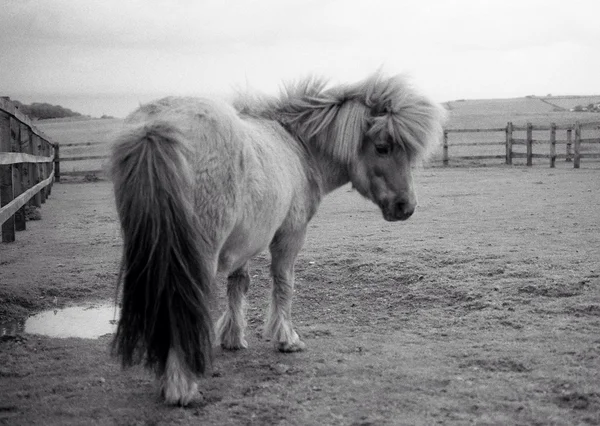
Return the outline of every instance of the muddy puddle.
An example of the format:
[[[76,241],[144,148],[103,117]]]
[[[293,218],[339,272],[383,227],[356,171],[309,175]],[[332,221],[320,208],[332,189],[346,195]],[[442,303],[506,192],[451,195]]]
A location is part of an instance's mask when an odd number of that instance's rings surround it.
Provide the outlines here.
[[[113,303],[106,303],[82,305],[44,311],[30,317],[23,322],[16,322],[0,325],[0,336],[8,336],[23,333],[50,336],[48,337],[66,338],[70,337],[94,339],[106,334],[115,333],[119,312]]]

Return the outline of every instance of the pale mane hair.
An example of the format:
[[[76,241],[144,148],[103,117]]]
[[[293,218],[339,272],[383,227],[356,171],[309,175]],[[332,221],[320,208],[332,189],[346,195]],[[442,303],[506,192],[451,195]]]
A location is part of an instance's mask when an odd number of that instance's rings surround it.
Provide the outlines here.
[[[279,97],[271,97],[247,94],[239,94],[233,105],[241,114],[278,121],[295,137],[304,143],[310,143],[344,164],[352,164],[359,153],[365,136],[379,143],[394,143],[404,151],[411,161],[426,158],[439,144],[443,130],[442,126],[445,119],[445,110],[414,89],[403,76],[386,77],[379,71],[362,81],[328,88],[326,80],[312,76],[291,84],[286,84]]]

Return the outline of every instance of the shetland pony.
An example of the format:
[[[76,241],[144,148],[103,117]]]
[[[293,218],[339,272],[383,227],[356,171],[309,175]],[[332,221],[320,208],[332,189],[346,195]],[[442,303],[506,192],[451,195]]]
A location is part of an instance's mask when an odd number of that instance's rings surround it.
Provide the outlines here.
[[[119,282],[122,289],[122,312],[112,347],[125,366],[144,361],[147,367],[156,371],[166,403],[187,405],[197,392],[197,381],[211,364],[213,343],[229,350],[246,348],[245,296],[250,282],[248,263],[252,257],[269,247],[271,254],[272,293],[263,333],[280,352],[302,351],[306,346],[293,327],[291,315],[295,259],[303,244],[307,227],[324,195],[349,182],[362,195],[378,205],[387,221],[406,220],[413,214],[417,203],[410,167],[435,147],[441,136],[444,111],[412,88],[401,78],[375,74],[359,83],[328,88],[323,80],[309,78],[286,87],[279,97],[254,97],[241,94],[232,105],[210,99],[169,97],[140,107],[128,117],[129,127],[116,139],[110,159],[115,198],[125,245]],[[219,271],[227,274],[228,306],[214,327],[209,313],[211,289]]]

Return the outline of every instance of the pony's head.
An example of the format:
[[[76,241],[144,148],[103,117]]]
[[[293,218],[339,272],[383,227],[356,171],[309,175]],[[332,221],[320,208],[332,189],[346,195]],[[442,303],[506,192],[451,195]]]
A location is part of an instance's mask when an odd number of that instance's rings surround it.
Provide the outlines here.
[[[362,195],[376,203],[381,209],[384,219],[389,221],[406,220],[413,214],[417,204],[417,197],[413,186],[412,169],[412,161],[406,150],[392,137],[388,135],[372,135],[366,134],[359,155],[350,169],[350,177],[353,187]]]
[[[308,79],[294,86],[288,86],[278,109],[285,125],[297,136],[328,157],[329,161],[344,167],[349,179],[358,192],[379,206],[386,221],[407,220],[415,210],[417,199],[413,185],[412,170],[413,166],[428,156],[440,143],[446,112],[438,105],[416,91],[401,77],[385,78],[378,72],[358,84],[340,86],[325,90],[323,80]]]

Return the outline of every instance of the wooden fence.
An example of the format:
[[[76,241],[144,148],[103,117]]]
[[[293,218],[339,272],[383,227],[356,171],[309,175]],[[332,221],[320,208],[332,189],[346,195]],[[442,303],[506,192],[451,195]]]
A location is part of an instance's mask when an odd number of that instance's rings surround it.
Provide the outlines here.
[[[60,179],[59,163],[53,161],[59,145],[52,144],[48,138],[31,123],[30,119],[19,111],[13,103],[4,98],[0,98],[0,220],[3,242],[13,242],[15,238],[15,231],[26,230],[26,217],[25,210],[26,206],[39,207],[44,203],[51,192],[53,182]]]
[[[483,160],[499,160],[498,163],[513,164],[514,159],[524,160],[525,164],[532,166],[534,159],[547,158],[550,166],[555,167],[557,159],[563,159],[579,169],[582,159],[591,161],[600,159],[600,122],[588,123],[537,125],[530,124],[516,125],[510,122],[504,127],[473,129],[445,129],[444,134],[442,156],[436,156],[432,162],[441,162],[444,166],[465,164],[465,160],[479,162]],[[93,180],[104,177],[105,173],[105,163],[108,158],[106,154],[107,141],[96,141],[94,142],[61,144],[60,158],[57,151],[57,161],[73,163],[70,170],[63,170],[61,175],[69,177],[82,177]]]
[[[85,170],[77,170],[63,171],[62,176],[76,177],[81,176],[102,176],[105,172],[101,166]],[[110,157],[107,155],[95,155],[75,156],[61,157],[57,151],[57,162],[72,162],[70,161],[80,162],[90,160],[106,160]],[[92,146],[105,146],[106,142],[87,142],[85,143],[71,143],[61,144],[60,146],[64,148],[91,147]]]
[[[442,162],[444,166],[449,165],[450,159],[457,160],[474,160],[503,159],[505,164],[512,165],[515,158],[526,158],[526,166],[532,166],[534,158],[542,158],[549,159],[549,166],[554,169],[557,159],[561,158],[573,163],[573,168],[580,168],[581,159],[600,159],[600,149],[596,152],[582,152],[582,145],[588,144],[591,146],[600,147],[600,137],[582,138],[582,130],[600,130],[600,123],[578,123],[558,126],[554,122],[548,126],[533,125],[529,123],[525,126],[514,126],[512,122],[508,122],[506,127],[500,128],[472,129],[444,129]],[[504,140],[499,142],[488,142],[474,141],[449,143],[449,133],[504,133]],[[450,156],[450,147],[494,147],[504,146],[504,153],[499,153],[479,155]],[[549,131],[549,138],[545,140],[532,138],[534,132]],[[546,153],[534,153],[534,145],[546,145]],[[566,140],[557,140],[557,131],[566,131]],[[566,145],[565,154],[557,154],[556,145]],[[525,145],[526,153],[514,152],[514,146]],[[526,132],[525,138],[514,138],[515,132]]]

